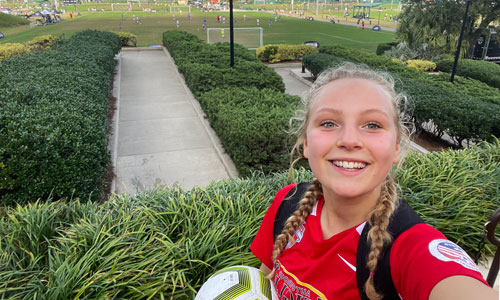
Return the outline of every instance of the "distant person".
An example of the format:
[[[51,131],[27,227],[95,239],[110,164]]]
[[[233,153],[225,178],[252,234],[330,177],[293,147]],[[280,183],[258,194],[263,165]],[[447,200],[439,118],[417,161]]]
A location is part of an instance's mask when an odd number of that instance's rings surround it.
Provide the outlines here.
[[[70,15],[69,13],[70,16],[70,19],[73,19],[73,15],[70,11]]]
[[[260,20],[258,17],[256,20],[257,26],[261,25],[260,24]]]
[[[202,26],[202,30],[205,31],[206,29],[206,23],[203,23]]]
[[[176,27],[179,28],[180,24],[179,25],[179,20],[176,20]]]
[[[269,20],[269,26],[273,25],[272,24],[272,20],[270,18]]]
[[[246,21],[246,14],[244,14],[243,17],[244,21]]]

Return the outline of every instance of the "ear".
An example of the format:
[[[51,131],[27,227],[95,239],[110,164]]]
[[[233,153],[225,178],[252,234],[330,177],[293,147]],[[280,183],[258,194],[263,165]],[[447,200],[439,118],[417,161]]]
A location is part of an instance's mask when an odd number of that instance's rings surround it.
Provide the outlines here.
[[[304,147],[303,152],[304,158],[308,159],[308,145],[307,138],[308,137],[304,138],[303,149]]]
[[[394,154],[393,163],[393,164],[397,164],[399,162],[400,158],[399,156],[401,148],[399,141],[398,142],[396,145],[396,150]]]

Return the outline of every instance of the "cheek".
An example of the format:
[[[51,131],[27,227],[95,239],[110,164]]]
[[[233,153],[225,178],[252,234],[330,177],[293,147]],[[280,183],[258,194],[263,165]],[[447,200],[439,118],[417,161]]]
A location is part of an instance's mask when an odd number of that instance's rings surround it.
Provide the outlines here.
[[[381,159],[389,161],[392,163],[396,152],[398,148],[396,136],[389,134],[381,136],[372,138],[371,143],[375,151]]]
[[[307,145],[309,149],[308,150],[309,155],[320,154],[329,150],[331,146],[332,137],[325,133],[318,130],[311,130],[308,134],[308,140]]]

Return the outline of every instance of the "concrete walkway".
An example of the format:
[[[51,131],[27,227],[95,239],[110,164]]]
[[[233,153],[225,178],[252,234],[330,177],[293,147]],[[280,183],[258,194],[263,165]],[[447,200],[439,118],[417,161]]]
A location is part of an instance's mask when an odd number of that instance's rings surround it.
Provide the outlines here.
[[[185,85],[173,61],[166,51],[160,48],[136,48],[134,49],[122,49],[119,60],[118,75],[115,81],[115,93],[118,99],[115,123],[114,147],[112,153],[116,177],[112,188],[112,192],[133,194],[160,185],[172,186],[178,184],[184,189],[189,189],[195,186],[207,186],[211,181],[237,177],[237,172],[231,160],[224,152],[219,140],[209,126],[199,105]]]

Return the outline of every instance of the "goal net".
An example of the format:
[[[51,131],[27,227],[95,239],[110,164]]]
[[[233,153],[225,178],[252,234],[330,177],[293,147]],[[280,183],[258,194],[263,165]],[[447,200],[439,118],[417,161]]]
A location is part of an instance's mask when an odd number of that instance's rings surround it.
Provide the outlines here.
[[[170,13],[191,13],[191,7],[186,5],[171,5],[169,6],[170,10]]]
[[[111,11],[132,11],[132,3],[130,2],[126,3],[111,3]]]
[[[256,49],[263,45],[263,28],[259,27],[252,27],[250,28],[234,28],[234,43],[239,44],[249,49]],[[207,43],[212,44],[222,42],[230,42],[230,28],[207,28]]]

